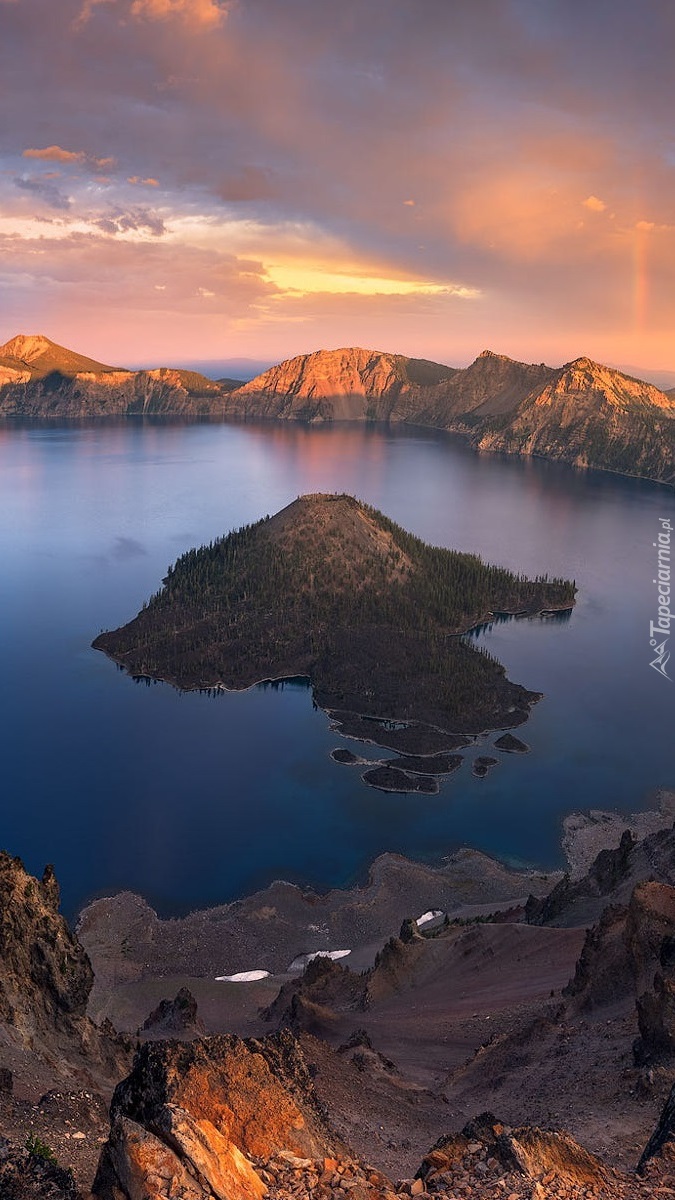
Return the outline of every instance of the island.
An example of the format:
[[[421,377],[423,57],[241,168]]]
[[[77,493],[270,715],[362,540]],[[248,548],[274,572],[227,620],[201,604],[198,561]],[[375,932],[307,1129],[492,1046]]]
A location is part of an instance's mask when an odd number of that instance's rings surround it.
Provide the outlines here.
[[[478,556],[430,546],[372,507],[348,495],[316,494],[300,497],[283,510],[182,555],[169,570],[161,588],[128,624],[99,636],[93,644],[134,676],[167,681],[182,689],[245,689],[266,680],[305,676],[312,684],[316,704],[329,713],[340,732],[408,755],[448,755],[482,731],[512,728],[523,723],[540,694],[508,680],[501,663],[462,635],[489,621],[495,612],[568,611],[574,604],[576,584],[561,578],[528,578],[483,562]],[[438,758],[427,769],[419,762],[418,775],[439,772]],[[451,771],[459,764],[452,758],[441,764]]]

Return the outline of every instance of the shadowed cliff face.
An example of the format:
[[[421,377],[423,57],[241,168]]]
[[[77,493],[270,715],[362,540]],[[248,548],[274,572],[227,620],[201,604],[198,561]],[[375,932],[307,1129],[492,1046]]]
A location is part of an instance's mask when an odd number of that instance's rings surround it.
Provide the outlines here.
[[[53,1067],[55,1078],[115,1079],[128,1061],[126,1048],[111,1030],[101,1030],[85,1015],[93,980],[93,972],[87,954],[59,912],[59,889],[52,868],[47,866],[41,881],[29,876],[19,859],[0,851],[0,1021],[4,1030],[5,1062],[26,1062],[32,1056]]]
[[[93,983],[93,973],[86,953],[71,933],[64,919],[59,913],[59,889],[51,867],[47,867],[40,882],[28,875],[20,860],[1,852],[0,857],[0,1015],[21,1041],[29,1041],[34,1035],[56,1028],[68,1028],[73,1019],[84,1017],[89,994]]]

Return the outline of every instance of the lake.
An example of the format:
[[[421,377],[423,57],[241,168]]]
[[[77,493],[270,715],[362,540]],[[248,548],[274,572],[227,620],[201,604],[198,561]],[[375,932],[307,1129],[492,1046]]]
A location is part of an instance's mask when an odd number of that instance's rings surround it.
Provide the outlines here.
[[[650,668],[649,621],[656,616],[655,559],[659,519],[675,515],[673,492],[649,483],[547,463],[477,454],[457,439],[432,432],[348,426],[188,424],[136,421],[90,425],[5,425],[0,428],[0,641],[2,672],[3,801],[0,846],[22,857],[33,873],[54,862],[69,915],[90,898],[127,888],[142,893],[166,916],[235,898],[280,877],[324,889],[361,880],[374,856],[386,849],[436,861],[460,845],[471,845],[514,863],[559,866],[561,817],[575,808],[606,807],[632,813],[660,786],[675,786],[675,685]],[[479,640],[504,663],[510,678],[545,695],[518,733],[531,747],[530,755],[504,755],[487,779],[473,778],[470,762],[491,740],[475,748],[435,797],[385,795],[363,785],[357,770],[331,761],[331,748],[356,745],[338,737],[301,683],[217,697],[179,693],[166,684],[138,685],[89,645],[98,632],[131,619],[181,552],[283,507],[300,493],[347,490],[430,542],[479,554],[514,570],[575,577],[580,591],[569,622],[532,619],[495,624]]]

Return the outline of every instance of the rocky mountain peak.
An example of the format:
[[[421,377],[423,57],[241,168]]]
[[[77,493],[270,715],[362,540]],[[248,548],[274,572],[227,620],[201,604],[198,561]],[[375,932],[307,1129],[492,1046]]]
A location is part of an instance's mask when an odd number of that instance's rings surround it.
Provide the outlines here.
[[[0,347],[0,357],[12,357],[29,364],[46,352],[55,348],[55,344],[43,335],[29,335],[19,334]]]
[[[477,355],[475,362],[484,359],[493,359],[507,362],[514,361],[505,356],[493,351],[489,349],[485,349]]]
[[[598,363],[584,356],[566,364],[561,368],[556,380],[539,397],[545,404],[557,395],[576,395],[578,403],[590,412],[597,409],[598,405],[605,405],[611,410],[647,409],[655,415],[675,415],[675,404],[670,397],[653,385],[626,375],[615,369]]]

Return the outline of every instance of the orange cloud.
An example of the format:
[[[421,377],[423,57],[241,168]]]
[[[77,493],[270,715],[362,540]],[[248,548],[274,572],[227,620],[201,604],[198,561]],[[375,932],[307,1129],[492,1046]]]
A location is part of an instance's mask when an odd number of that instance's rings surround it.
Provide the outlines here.
[[[87,157],[86,153],[82,151],[75,152],[64,149],[57,145],[53,145],[42,149],[30,148],[23,151],[23,157],[31,159],[36,159],[69,163],[81,163],[85,161]]]
[[[583,206],[591,211],[600,213],[606,210],[606,203],[594,195],[590,195],[582,202]]]
[[[98,170],[103,169],[108,169],[116,165],[116,160],[112,157],[103,157],[99,158],[90,155],[83,151],[70,151],[56,145],[43,148],[29,148],[23,151],[23,157],[33,159],[82,165],[87,164]]]
[[[114,2],[114,0],[84,0],[80,13],[74,23],[74,29],[81,29],[91,18],[94,7],[99,4]]]
[[[226,8],[216,0],[133,0],[131,11],[133,16],[149,19],[164,19],[174,16],[180,17],[192,25],[204,28],[214,28],[222,22],[226,14]]]

